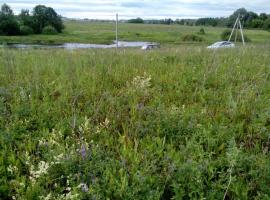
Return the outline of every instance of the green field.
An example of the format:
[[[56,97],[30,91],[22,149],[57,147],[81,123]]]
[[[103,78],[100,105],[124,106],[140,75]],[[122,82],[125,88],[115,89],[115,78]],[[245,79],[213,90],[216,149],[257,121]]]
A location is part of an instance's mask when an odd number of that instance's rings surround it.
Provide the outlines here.
[[[102,23],[71,21],[65,22],[66,29],[63,34],[49,36],[47,35],[13,36],[0,36],[0,43],[34,43],[57,44],[68,42],[104,44],[111,44],[115,37],[115,24],[111,23]],[[182,37],[187,34],[197,34],[201,27],[193,26],[169,25],[158,25],[136,24],[120,23],[119,28],[119,36],[120,40],[135,41],[143,41],[158,42],[162,44],[183,44]],[[270,32],[258,30],[245,30],[245,34],[255,43],[270,43]],[[206,34],[202,36],[207,44],[220,40],[220,34],[226,29],[222,28],[204,27]]]
[[[270,54],[269,33],[261,31],[248,31],[249,36],[254,42],[244,48],[226,49],[211,52],[205,48],[206,44],[217,40],[222,29],[214,28],[206,28],[206,43],[192,45],[179,42],[181,35],[197,31],[199,27],[121,24],[121,37],[125,40],[136,40],[157,41],[163,43],[162,48],[151,51],[143,51],[139,49],[116,49],[56,50],[21,50],[0,48],[0,199],[35,200],[64,200],[69,199],[124,200],[217,199],[270,199]],[[52,40],[66,42],[108,42],[113,39],[112,24],[97,24],[69,23],[66,32],[60,36],[8,37],[13,42],[34,42],[38,39],[44,41]]]

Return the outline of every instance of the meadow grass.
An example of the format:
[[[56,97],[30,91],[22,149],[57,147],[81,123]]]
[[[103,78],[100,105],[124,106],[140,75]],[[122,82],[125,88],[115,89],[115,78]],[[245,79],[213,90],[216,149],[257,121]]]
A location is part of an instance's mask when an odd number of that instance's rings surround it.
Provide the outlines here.
[[[102,44],[111,44],[113,40],[115,40],[115,23],[102,23],[83,21],[67,21],[65,24],[66,28],[62,34],[54,35],[41,35],[19,36],[0,36],[0,43],[32,43],[55,44],[61,44],[67,42],[87,43]],[[221,40],[220,37],[221,34],[226,28],[212,27],[204,27],[206,34],[204,35],[198,35],[198,33],[201,27],[197,26],[166,25],[142,24],[137,24],[119,23],[119,40],[136,41],[142,41],[157,42],[168,45],[168,44],[173,45],[187,43],[182,41],[184,36],[188,34],[196,34],[203,38],[203,43],[209,44]],[[259,30],[244,30],[244,33],[250,38],[253,43],[270,43],[270,32]]]
[[[151,199],[155,200],[184,199],[270,199],[270,161],[269,157],[270,105],[269,97],[270,89],[270,45],[260,45],[215,51],[209,51],[204,47],[184,45],[175,47],[146,52],[137,49],[105,50],[18,50],[0,49],[0,199]]]

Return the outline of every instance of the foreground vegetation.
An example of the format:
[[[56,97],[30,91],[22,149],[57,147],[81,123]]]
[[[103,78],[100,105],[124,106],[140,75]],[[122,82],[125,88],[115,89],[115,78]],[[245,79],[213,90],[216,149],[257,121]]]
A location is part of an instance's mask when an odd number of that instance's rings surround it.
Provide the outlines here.
[[[0,199],[161,199],[270,199],[270,161],[269,157],[270,105],[269,97],[270,89],[270,45],[259,45],[241,49],[229,49],[213,52],[201,47],[185,46],[149,52],[143,52],[139,50],[79,50],[75,51],[55,50],[0,50]]]

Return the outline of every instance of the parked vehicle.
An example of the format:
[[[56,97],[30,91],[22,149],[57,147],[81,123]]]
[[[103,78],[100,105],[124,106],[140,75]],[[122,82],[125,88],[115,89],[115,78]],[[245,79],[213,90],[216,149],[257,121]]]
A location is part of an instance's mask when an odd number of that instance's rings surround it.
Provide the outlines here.
[[[212,49],[225,48],[234,48],[235,46],[235,44],[231,42],[225,41],[219,41],[221,42],[217,42],[207,47],[208,49]]]
[[[148,44],[144,46],[140,49],[145,50],[146,50],[157,49],[161,47],[157,44]]]

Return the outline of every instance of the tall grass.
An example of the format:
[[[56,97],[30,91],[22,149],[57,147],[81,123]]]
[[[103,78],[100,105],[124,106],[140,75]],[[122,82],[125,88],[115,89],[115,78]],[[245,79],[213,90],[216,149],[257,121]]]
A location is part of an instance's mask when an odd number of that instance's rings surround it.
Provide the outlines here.
[[[270,103],[269,99],[270,87],[270,49],[268,45],[243,48],[227,49],[214,52],[201,47],[180,47],[148,52],[133,49],[113,50],[78,50],[74,51],[56,50],[0,50],[0,199],[192,199],[270,199],[270,162],[269,155]]]

